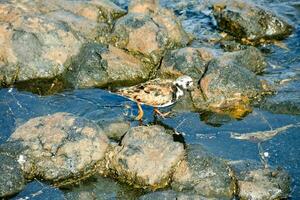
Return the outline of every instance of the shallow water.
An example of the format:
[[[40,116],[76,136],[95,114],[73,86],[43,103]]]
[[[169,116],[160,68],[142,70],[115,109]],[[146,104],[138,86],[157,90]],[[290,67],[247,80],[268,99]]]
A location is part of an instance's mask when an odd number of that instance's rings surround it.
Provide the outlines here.
[[[265,1],[269,6],[280,14],[289,18],[296,28],[293,35],[284,41],[288,49],[281,48],[274,45],[261,47],[265,53],[269,66],[266,72],[262,77],[275,84],[279,93],[266,99],[260,107],[255,108],[253,112],[241,120],[232,119],[226,116],[211,114],[200,115],[199,113],[187,112],[177,113],[170,118],[158,122],[173,128],[184,135],[187,144],[201,144],[211,152],[226,159],[251,159],[260,161],[257,143],[249,141],[237,140],[229,137],[231,132],[244,133],[274,129],[289,124],[295,124],[300,122],[300,23],[300,3],[296,1]],[[99,89],[92,89],[69,91],[59,94],[43,97],[27,92],[7,88],[0,90],[0,143],[4,143],[17,126],[34,117],[59,112],[69,112],[95,121],[100,124],[102,120],[121,117],[131,118],[137,112],[136,105],[126,99]],[[300,136],[300,127],[293,127],[262,143],[263,151],[269,153],[268,163],[273,166],[280,166],[287,170],[293,178],[291,199],[300,199]],[[178,16],[182,18],[185,28],[196,35],[199,40],[209,37],[218,37],[214,24],[209,15],[201,6],[196,6],[190,0],[185,3],[174,0],[174,4],[167,3],[163,0],[162,4],[173,8]],[[103,178],[96,178],[85,183],[81,186],[74,189],[74,193],[84,192],[99,197],[106,193],[105,199],[128,198],[128,195],[138,196],[140,192]],[[57,198],[63,197],[60,191],[52,192],[52,188],[39,182],[35,182],[28,186],[25,191],[19,194],[16,199],[28,196],[42,190],[46,196],[38,195],[34,199]],[[152,108],[145,107],[146,119],[144,123],[153,123]],[[108,183],[115,190],[102,191]],[[125,8],[128,1],[120,1]],[[132,122],[133,127],[138,123]],[[69,189],[64,193],[70,193]],[[197,21],[202,22],[197,25]]]

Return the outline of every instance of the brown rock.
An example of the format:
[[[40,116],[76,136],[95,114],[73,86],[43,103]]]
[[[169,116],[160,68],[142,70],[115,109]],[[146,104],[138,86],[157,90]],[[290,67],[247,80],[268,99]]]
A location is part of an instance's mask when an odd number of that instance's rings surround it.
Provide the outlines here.
[[[56,114],[34,118],[17,128],[15,132],[11,136],[9,140],[12,141],[20,141],[23,146],[27,147],[24,151],[20,153],[20,163],[24,172],[26,173],[26,177],[30,179],[37,176],[45,180],[52,182],[56,182],[61,181],[57,184],[62,184],[62,181],[77,177],[85,176],[93,172],[93,169],[96,164],[103,160],[108,146],[108,139],[97,125],[85,119],[66,113],[56,113]]]
[[[117,146],[109,155],[109,166],[117,175],[119,179],[125,181],[138,187],[148,187],[155,189],[165,187],[169,182],[174,167],[180,162],[184,155],[183,145],[173,141],[172,135],[171,137],[164,128],[160,126],[139,126],[130,129],[123,139],[120,146]]]

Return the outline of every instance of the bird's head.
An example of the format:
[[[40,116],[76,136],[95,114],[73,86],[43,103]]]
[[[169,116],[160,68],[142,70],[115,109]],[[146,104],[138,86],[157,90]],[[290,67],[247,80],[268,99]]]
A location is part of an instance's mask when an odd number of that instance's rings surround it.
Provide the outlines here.
[[[182,76],[181,76],[175,80],[173,84],[179,89],[182,90],[191,90],[193,87],[193,80],[190,76],[184,75]]]
[[[174,97],[176,100],[180,98],[180,97],[184,95],[184,91],[188,90],[192,90],[193,88],[193,80],[190,76],[184,75],[177,78],[173,83],[175,87],[176,85],[176,92],[174,94],[175,96]]]

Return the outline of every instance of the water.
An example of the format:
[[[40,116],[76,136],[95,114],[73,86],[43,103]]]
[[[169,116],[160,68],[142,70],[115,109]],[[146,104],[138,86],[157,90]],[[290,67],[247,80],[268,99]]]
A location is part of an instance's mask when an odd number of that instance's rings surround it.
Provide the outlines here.
[[[300,122],[300,23],[300,3],[296,1],[264,0],[259,3],[265,3],[280,14],[288,18],[295,27],[294,34],[282,42],[286,43],[287,49],[272,45],[261,47],[269,64],[266,73],[261,77],[275,84],[278,89],[278,94],[268,98],[250,114],[241,120],[232,119],[226,116],[211,114],[200,115],[199,113],[189,112],[178,113],[174,116],[159,122],[169,126],[184,134],[185,141],[190,144],[200,144],[216,155],[224,158],[233,160],[246,159],[260,160],[258,153],[257,143],[248,141],[237,140],[229,137],[231,132],[243,133],[274,129],[289,124],[295,124]],[[34,117],[59,112],[69,112],[95,121],[99,123],[103,120],[121,116],[130,119],[131,112],[137,113],[136,105],[126,99],[99,89],[92,89],[69,91],[54,95],[42,97],[37,95],[15,89],[0,89],[0,143],[4,143],[17,126]],[[293,179],[291,199],[300,199],[300,147],[299,126],[289,129],[262,143],[263,150],[269,153],[269,165],[280,166],[287,170]],[[210,37],[218,37],[214,23],[207,10],[203,9],[205,4],[195,4],[200,1],[171,1],[162,0],[162,4],[175,10],[176,14],[183,20],[185,29],[198,37],[198,44]],[[93,180],[89,180],[79,187],[74,189],[74,193],[85,193],[92,194],[97,197],[105,196],[109,199],[121,198],[140,195],[140,191],[136,191],[131,188],[103,178],[97,178]],[[54,189],[39,182],[35,182],[27,187],[25,191],[19,194],[16,198],[23,198],[39,191],[41,186],[47,197],[61,197],[60,191],[55,190],[55,193],[49,192]],[[146,118],[145,123],[153,122],[151,107],[145,107]],[[102,185],[106,186],[107,184],[112,185],[110,191],[103,191]],[[125,9],[127,5],[127,0],[119,1]],[[45,195],[36,196],[36,199],[44,199]],[[131,124],[136,126],[136,121]],[[64,191],[69,195],[70,191]],[[128,110],[128,106],[133,108]]]

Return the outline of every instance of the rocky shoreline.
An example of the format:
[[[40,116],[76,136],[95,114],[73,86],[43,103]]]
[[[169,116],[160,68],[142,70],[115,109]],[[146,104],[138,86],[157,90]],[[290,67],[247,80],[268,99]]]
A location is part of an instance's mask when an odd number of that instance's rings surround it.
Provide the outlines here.
[[[83,1],[24,1],[19,0],[0,2],[0,8],[0,84],[3,88],[13,86],[43,95],[50,95],[68,89],[100,87],[109,90],[116,87],[135,85],[157,77],[175,79],[182,75],[190,75],[198,85],[185,100],[178,103],[184,109],[196,111],[207,111],[227,114],[235,118],[240,118],[252,111],[251,102],[259,102],[265,95],[272,94],[276,89],[257,75],[264,72],[266,65],[263,54],[254,46],[271,43],[276,39],[283,39],[292,33],[293,27],[279,17],[264,8],[242,1],[227,1],[211,2],[212,12],[219,30],[224,32],[224,36],[213,42],[201,41],[203,45],[196,45],[194,36],[184,30],[179,20],[171,10],[161,7],[157,1],[150,1],[131,0],[127,11],[107,0]],[[35,179],[44,181],[59,188],[74,184],[96,175],[110,178],[148,192],[139,199],[190,199],[231,199],[235,197],[242,199],[280,199],[288,197],[290,190],[290,177],[284,170],[264,167],[260,165],[250,168],[245,167],[244,161],[227,161],[212,155],[199,145],[186,145],[174,140],[175,131],[158,125],[145,125],[132,127],[129,121],[123,120],[100,124],[72,114],[60,112],[31,119],[16,128],[6,143],[0,145],[0,198],[7,198],[22,191],[27,183]],[[216,48],[215,44],[220,44],[221,48]]]

